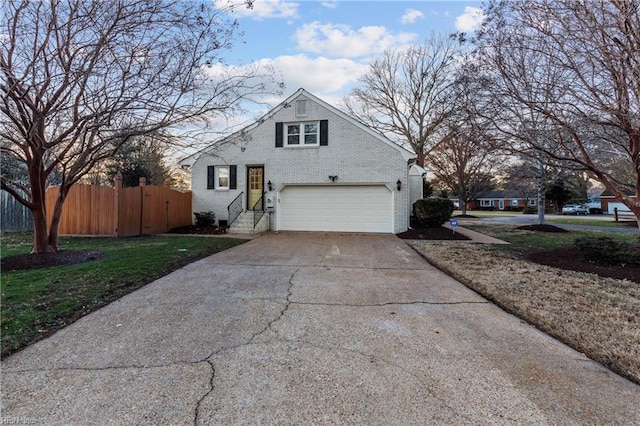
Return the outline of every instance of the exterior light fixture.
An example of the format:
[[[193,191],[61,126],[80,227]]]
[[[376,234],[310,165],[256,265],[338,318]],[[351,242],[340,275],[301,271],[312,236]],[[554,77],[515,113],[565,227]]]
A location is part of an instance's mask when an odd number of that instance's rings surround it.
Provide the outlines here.
[[[399,180],[396,182],[397,188],[397,190],[400,191],[402,187],[402,183],[401,180]]]
[[[338,176],[336,175],[330,175],[329,178],[332,182],[334,182],[338,180]]]
[[[271,193],[272,189],[272,182],[269,180],[267,184],[268,188],[268,189]]]

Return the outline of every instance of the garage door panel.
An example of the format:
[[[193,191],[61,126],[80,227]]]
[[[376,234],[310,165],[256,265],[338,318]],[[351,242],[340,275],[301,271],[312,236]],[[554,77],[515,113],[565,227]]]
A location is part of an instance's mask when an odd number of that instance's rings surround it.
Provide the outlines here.
[[[384,185],[360,186],[333,186],[296,186],[285,188],[280,195],[280,229],[285,230],[350,232],[392,232],[392,208],[391,193]]]

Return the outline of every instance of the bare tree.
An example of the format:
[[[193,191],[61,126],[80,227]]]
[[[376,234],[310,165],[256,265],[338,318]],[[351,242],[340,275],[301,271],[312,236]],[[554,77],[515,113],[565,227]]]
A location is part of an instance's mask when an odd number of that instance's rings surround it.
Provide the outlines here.
[[[538,165],[526,158],[523,161],[511,164],[503,168],[504,179],[502,179],[501,186],[506,190],[515,192],[521,198],[525,200],[525,204],[528,206],[530,200],[536,200],[538,193],[537,174],[538,176]]]
[[[218,72],[223,53],[230,49],[238,33],[238,23],[228,20],[225,10],[216,9],[211,1],[193,2],[176,0],[120,1],[63,0],[41,1],[24,0],[2,2],[0,66],[1,70],[0,137],[2,154],[25,166],[28,176],[28,185],[2,174],[2,187],[32,211],[34,223],[33,253],[57,250],[58,230],[63,205],[70,188],[99,162],[113,155],[131,138],[165,130],[163,134],[172,136],[171,142],[187,143],[195,132],[206,128],[214,117],[234,111],[242,100],[267,90],[266,82],[256,69],[246,69],[231,75]],[[45,189],[54,178],[61,187],[48,226],[45,205]]]
[[[640,3],[631,1],[599,0],[541,0],[532,2],[531,1],[491,1],[484,12],[488,17],[478,37],[478,63],[484,66],[485,76],[490,83],[485,89],[492,100],[494,123],[500,132],[521,141],[526,149],[537,151],[567,167],[587,172],[640,217]],[[518,126],[531,124],[530,116],[534,123],[544,123],[544,137],[522,137]],[[634,171],[632,184],[635,200],[627,190],[627,183],[621,180],[619,168],[612,167],[612,161]],[[487,104],[482,108],[491,110],[491,105]]]
[[[491,171],[495,161],[495,157],[488,148],[473,130],[461,123],[461,127],[455,128],[432,150],[429,158],[430,170],[434,175],[437,182],[448,189],[459,198],[459,202],[462,216],[467,214],[466,206],[468,202],[473,199],[480,193],[493,188]]]
[[[544,198],[550,199],[555,202],[556,209],[560,209],[567,200],[579,203],[587,202],[587,191],[590,185],[589,179],[585,172],[575,171],[563,166],[553,165],[540,158],[533,158],[529,156],[520,156],[519,161],[504,168],[503,172],[505,177],[502,187],[508,190],[514,191],[527,201],[535,199],[539,196],[538,191],[544,191]]]
[[[457,65],[458,43],[455,38],[432,35],[421,45],[411,47],[405,50],[386,51],[381,58],[374,60],[370,67],[369,73],[360,79],[361,87],[356,88],[344,100],[347,110],[366,124],[391,138],[395,138],[400,144],[407,145],[417,153],[417,165],[424,166],[427,154],[444,136],[441,130],[443,123],[454,107],[454,101],[451,96],[455,69]]]

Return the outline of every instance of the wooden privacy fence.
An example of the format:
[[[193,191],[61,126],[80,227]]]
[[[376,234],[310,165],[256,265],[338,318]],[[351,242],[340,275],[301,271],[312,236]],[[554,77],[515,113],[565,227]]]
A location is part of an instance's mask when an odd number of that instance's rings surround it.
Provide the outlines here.
[[[165,187],[141,185],[137,187],[123,188],[121,180],[116,179],[115,188],[100,186],[78,184],[71,188],[64,204],[60,224],[60,235],[85,235],[125,237],[163,233],[173,228],[192,224],[191,208],[192,192],[181,192]],[[50,222],[59,187],[49,187],[46,194],[46,202],[47,214]]]

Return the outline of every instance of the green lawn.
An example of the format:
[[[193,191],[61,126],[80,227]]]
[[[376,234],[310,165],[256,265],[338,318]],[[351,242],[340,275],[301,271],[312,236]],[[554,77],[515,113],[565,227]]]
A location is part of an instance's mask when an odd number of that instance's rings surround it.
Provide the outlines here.
[[[81,264],[20,271],[1,272],[1,341],[3,357],[45,336],[89,313],[193,261],[245,242],[239,239],[186,236],[148,236],[131,238],[60,238],[60,249],[97,252],[105,255],[99,260]],[[15,254],[28,253],[31,247],[31,234],[3,234],[1,238],[0,260]]]
[[[519,212],[509,211],[503,211],[495,210],[497,211],[479,210],[468,210],[466,214],[481,218],[504,217],[510,217],[515,216],[523,214]],[[459,210],[455,210],[453,213],[453,217],[461,214]]]
[[[555,249],[566,246],[572,245],[575,240],[580,237],[595,238],[605,235],[617,241],[629,243],[638,243],[639,239],[637,235],[633,234],[624,234],[609,232],[605,233],[597,231],[581,231],[575,230],[565,233],[552,233],[525,231],[514,232],[515,225],[475,224],[464,224],[464,227],[480,232],[511,243],[510,245],[497,245],[492,247],[498,250],[519,252],[523,252],[532,249]]]
[[[567,218],[550,218],[552,219],[545,218],[545,222],[552,224],[563,224],[582,225],[603,227],[620,228],[637,227],[637,224],[634,222],[626,220],[616,222],[611,216],[610,220],[591,219],[575,218],[565,217]]]

